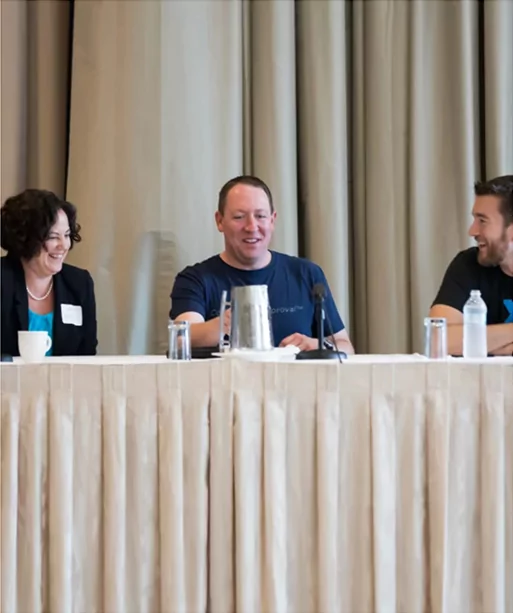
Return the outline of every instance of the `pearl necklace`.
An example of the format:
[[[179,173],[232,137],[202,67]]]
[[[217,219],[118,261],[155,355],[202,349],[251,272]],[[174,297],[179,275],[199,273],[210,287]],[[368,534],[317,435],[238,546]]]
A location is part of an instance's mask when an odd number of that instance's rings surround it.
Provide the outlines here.
[[[50,283],[50,286],[46,294],[41,297],[37,297],[31,293],[31,292],[28,287],[29,286],[26,286],[26,290],[29,296],[34,300],[38,301],[42,301],[46,299],[49,295],[51,292],[53,288],[53,278]]]

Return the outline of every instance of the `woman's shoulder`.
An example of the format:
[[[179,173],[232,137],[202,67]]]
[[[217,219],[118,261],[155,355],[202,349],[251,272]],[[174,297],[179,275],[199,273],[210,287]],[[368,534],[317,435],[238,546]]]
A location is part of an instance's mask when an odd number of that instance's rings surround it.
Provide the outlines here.
[[[0,257],[0,264],[2,272],[6,271],[15,270],[19,269],[21,267],[21,263],[18,259],[8,255],[3,255],[5,256]]]
[[[95,296],[93,280],[88,270],[64,263],[61,271],[55,275],[56,302],[59,304],[66,304],[79,305],[87,312],[91,312],[95,305]]]
[[[69,264],[63,264],[61,271],[58,273],[64,283],[73,288],[80,289],[89,286],[92,282],[92,277],[88,270]]]
[[[83,279],[87,278],[91,276],[88,270],[70,264],[64,263],[62,266],[61,273],[64,277],[77,278]]]
[[[23,270],[20,261],[10,256],[7,255],[0,258],[0,274],[2,289],[14,283],[17,278],[23,274]]]

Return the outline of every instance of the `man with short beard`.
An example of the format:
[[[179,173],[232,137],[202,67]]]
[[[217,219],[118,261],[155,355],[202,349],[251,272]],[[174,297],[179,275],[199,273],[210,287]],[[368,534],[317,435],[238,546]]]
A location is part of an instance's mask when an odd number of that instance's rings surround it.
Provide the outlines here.
[[[463,308],[472,290],[480,290],[483,299],[487,306],[487,335],[488,353],[492,355],[513,355],[513,175],[507,175],[474,185],[476,197],[472,212],[473,221],[469,229],[469,235],[475,239],[477,246],[460,252],[452,261],[446,272],[441,286],[430,310],[430,317],[445,317],[448,325],[448,352],[453,355],[462,355],[463,319]]]
[[[354,350],[321,268],[308,260],[270,250],[269,246],[275,227],[276,213],[270,188],[258,177],[243,175],[231,179],[220,190],[215,218],[218,231],[223,234],[225,247],[222,252],[185,269],[177,275],[172,291],[170,318],[174,320],[185,320],[191,323],[191,346],[196,347],[212,347],[219,343],[221,325],[219,314],[222,293],[236,286],[267,285],[272,315],[273,340],[278,347],[292,345],[304,352],[318,348],[316,311],[312,288],[321,284],[326,290],[324,335],[335,341],[337,349],[351,355]],[[225,313],[223,324],[226,334],[230,328],[230,310]]]

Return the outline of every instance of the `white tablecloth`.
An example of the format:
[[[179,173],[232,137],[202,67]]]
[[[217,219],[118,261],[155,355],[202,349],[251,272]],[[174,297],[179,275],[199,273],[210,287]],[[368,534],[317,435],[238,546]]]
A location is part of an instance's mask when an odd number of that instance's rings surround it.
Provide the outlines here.
[[[2,402],[1,437],[2,612],[186,612],[271,611],[308,612],[435,611],[455,613],[513,612],[513,360],[428,362],[419,356],[358,357],[344,364],[259,364],[217,360],[175,364],[160,358],[99,358],[63,363],[56,358],[43,365],[1,365]]]

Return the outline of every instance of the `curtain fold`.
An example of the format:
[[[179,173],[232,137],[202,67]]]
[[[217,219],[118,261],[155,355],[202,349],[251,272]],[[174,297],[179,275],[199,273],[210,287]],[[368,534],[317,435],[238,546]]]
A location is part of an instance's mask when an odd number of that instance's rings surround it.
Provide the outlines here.
[[[407,177],[408,130],[407,113],[408,106],[407,89],[409,74],[408,60],[409,2],[358,2],[353,5],[353,79],[354,89],[353,112],[354,124],[352,150],[357,161],[354,165],[355,191],[353,201],[354,210],[355,252],[355,313],[365,314],[356,319],[356,344],[377,352],[403,350],[410,345],[411,329],[410,295],[408,281],[408,242],[407,219],[408,204]]]
[[[299,132],[299,206],[302,213],[302,239],[305,255],[323,267],[346,327],[350,329],[349,262],[350,254],[348,212],[348,158],[346,40],[345,3],[322,0],[316,3],[308,2],[297,3],[297,46],[298,78],[297,101]]]
[[[242,137],[240,2],[163,2],[141,3],[129,1],[114,2],[78,2],[75,14],[74,57],[68,197],[79,206],[86,239],[72,255],[75,262],[90,269],[95,276],[97,299],[104,311],[99,321],[100,352],[108,353],[145,353],[165,350],[169,295],[175,274],[185,266],[200,260],[221,249],[221,240],[213,221],[218,189],[224,181],[241,171]]]
[[[273,248],[310,258],[322,266],[358,352],[407,352],[422,349],[423,321],[450,258],[467,245],[474,181],[510,172],[513,167],[513,47],[510,34],[513,23],[513,5],[509,0],[446,2],[391,0],[267,0],[189,1],[75,0],[67,197],[78,205],[85,240],[70,254],[70,262],[90,269],[96,285],[101,353],[160,353],[165,350],[169,295],[177,271],[220,250],[222,241],[213,220],[219,186],[242,171],[258,174],[271,185],[279,213]],[[2,199],[30,184],[63,192],[65,172],[69,2],[34,2],[2,3],[2,45],[14,51],[9,62],[2,53]]]
[[[486,139],[485,150],[486,167],[482,173],[489,177],[512,173],[513,165],[513,40],[511,33],[513,26],[513,3],[509,0],[496,0],[492,2],[483,2],[484,17],[483,30],[484,56],[484,81],[481,85],[484,92],[484,110]]]
[[[471,244],[467,232],[471,219],[470,215],[474,197],[472,184],[480,177],[479,154],[480,148],[479,117],[477,2],[449,3],[411,4],[412,31],[409,135],[408,166],[409,250],[410,257],[409,282],[411,289],[411,323],[413,346],[420,350],[424,333],[422,321],[433,299],[447,265],[457,252]]]
[[[69,75],[70,5],[69,1],[42,0],[35,2],[21,0],[2,2],[1,11],[2,50],[1,71],[1,201],[27,187],[40,187],[54,191],[59,195],[64,196],[66,171]]]
[[[1,197],[2,201],[24,188],[26,184],[26,173],[27,103],[26,99],[27,91],[27,5],[23,2],[3,2],[0,8],[2,51],[9,49],[9,62],[7,53],[1,52],[1,115],[0,119],[1,127]]]
[[[272,243],[272,247],[294,255],[298,254],[298,225],[297,124],[296,109],[295,4],[289,0],[281,2],[252,2],[250,14],[250,40],[251,108],[244,111],[250,112],[251,131],[247,138],[251,144],[251,173],[261,177],[270,187],[277,207],[278,221]]]

